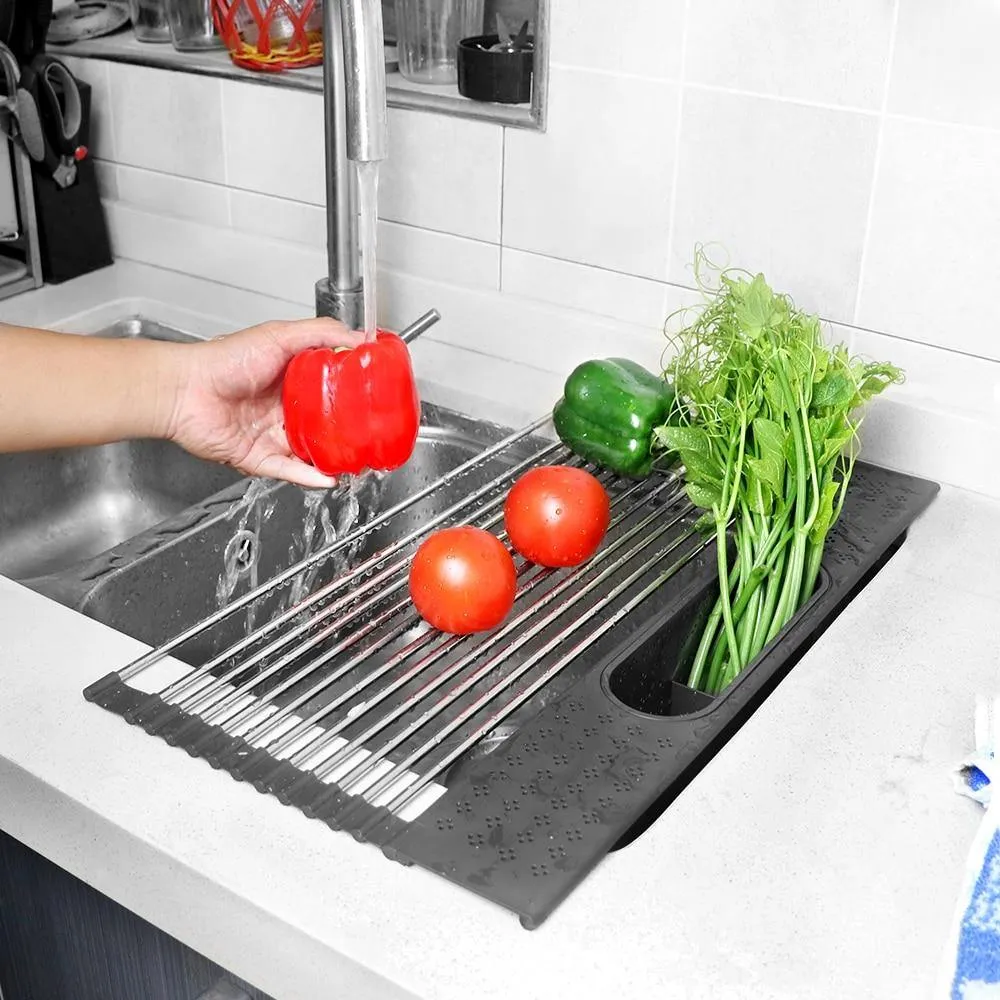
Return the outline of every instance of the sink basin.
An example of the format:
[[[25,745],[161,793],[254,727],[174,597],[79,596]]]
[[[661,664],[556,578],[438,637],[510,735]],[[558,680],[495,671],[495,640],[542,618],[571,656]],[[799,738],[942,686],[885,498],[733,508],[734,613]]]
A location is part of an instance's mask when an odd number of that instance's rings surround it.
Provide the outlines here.
[[[93,447],[72,448],[0,456],[0,574],[22,582],[56,573],[89,560],[240,480],[239,474],[223,466],[197,459],[169,441],[140,440]],[[117,322],[94,336],[186,341],[197,339],[139,316]]]
[[[0,573],[118,630],[150,644],[161,643],[363,523],[433,483],[505,435],[506,430],[424,403],[421,431],[411,461],[391,474],[347,480],[334,491],[308,491],[287,483],[245,478],[227,467],[197,459],[169,441],[137,440],[107,445],[0,456]],[[197,664],[343,570],[345,562],[366,557],[393,541],[385,528],[376,528],[349,550],[312,568],[211,631],[211,640],[199,637],[177,652],[181,659]],[[393,523],[393,533],[416,528],[496,474],[497,469],[484,468],[411,507]],[[92,335],[180,341],[199,339],[145,317],[135,316],[121,319]]]
[[[409,463],[386,476],[365,475],[329,491],[308,491],[287,483],[245,480],[93,561],[79,578],[76,593],[52,595],[90,617],[152,645],[163,642],[362,524],[426,487],[503,436],[499,428],[469,420],[425,403],[421,432]],[[178,657],[194,665],[199,664],[341,572],[347,566],[385,548],[401,534],[421,526],[482,483],[477,479],[464,478],[409,507],[391,526],[372,529],[349,550],[318,564],[178,650]]]
[[[98,555],[176,514],[239,480],[241,476],[228,468],[194,458],[169,441],[140,440],[95,447],[65,449],[0,456],[0,573],[21,582],[64,570]]]

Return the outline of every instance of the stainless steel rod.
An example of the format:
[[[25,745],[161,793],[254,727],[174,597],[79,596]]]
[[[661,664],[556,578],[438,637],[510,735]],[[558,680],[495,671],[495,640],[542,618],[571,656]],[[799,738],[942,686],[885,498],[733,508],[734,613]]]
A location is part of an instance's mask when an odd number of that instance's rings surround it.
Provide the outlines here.
[[[380,641],[379,645],[360,652],[351,658],[328,677],[322,677],[289,704],[248,732],[245,737],[248,742],[255,742],[267,736],[282,724],[296,709],[314,698],[322,691],[348,672],[361,664],[386,644]],[[312,721],[328,714],[339,706],[332,704],[299,721],[293,730],[281,736],[279,743],[284,744],[291,742],[312,726]],[[404,648],[408,651],[405,658],[442,636],[436,630],[430,629]],[[311,662],[310,666],[323,664],[330,658],[330,654],[325,654]],[[268,699],[273,698],[274,693],[268,692]],[[397,660],[398,653],[389,660]],[[415,615],[413,621],[420,621]],[[522,571],[528,567],[522,566]]]
[[[119,672],[121,679],[126,680],[159,661],[181,645],[293,578],[304,570],[318,563],[362,537],[374,528],[375,524],[370,522],[355,529],[347,535],[297,563],[220,609],[133,661]],[[445,484],[459,478],[467,472],[536,432],[552,419],[547,414],[481,452],[379,515],[378,523],[385,522],[431,494]]]
[[[556,442],[520,463],[397,542],[371,556],[348,573],[339,576],[264,625],[235,643],[161,692],[160,697],[166,700],[174,700],[228,660],[293,619],[300,616],[303,611],[336,592],[357,578],[364,575],[448,518],[476,501],[510,476],[515,475],[524,467],[559,450],[561,446]],[[373,575],[358,589],[332,603],[317,616],[297,626],[274,641],[267,649],[272,652],[306,632],[320,619],[336,613],[357,600],[358,596],[380,586],[399,571],[406,561],[401,559]],[[482,506],[471,517],[472,521],[502,504],[502,498],[498,497]],[[238,672],[245,668],[246,662],[237,663]],[[208,687],[214,689],[221,685],[214,680]],[[235,674],[232,668],[222,676],[231,677]],[[203,693],[209,688],[201,688],[198,693]]]
[[[357,616],[403,588],[407,581],[401,580],[364,601],[362,605],[337,619],[261,671],[226,693],[225,686],[227,681],[255,666],[325,619],[319,616],[305,622],[287,634],[279,637],[245,660],[241,660],[228,670],[218,676],[212,684],[177,703],[188,712],[194,711],[205,701],[210,693],[222,693],[223,697],[213,705],[212,712],[236,702],[255,687],[281,669],[297,659],[304,653],[333,635],[347,622],[355,620]],[[370,628],[348,636],[336,645],[337,652],[342,652],[371,632]],[[330,606],[336,611],[357,598],[351,596]],[[396,610],[405,610],[409,602],[403,601],[396,605]]]
[[[337,674],[320,679],[277,714],[261,723],[263,731],[252,730],[244,737],[249,741],[253,742],[270,732],[298,707],[310,700],[341,676],[343,668],[338,668]],[[323,717],[339,706],[332,704],[320,712],[300,721],[292,731],[283,735],[278,746],[284,746],[298,738],[312,723],[314,719]],[[336,653],[331,651],[308,663],[283,683],[286,688],[329,660]],[[612,507],[622,502],[642,487],[636,483],[612,501]],[[540,579],[548,577],[547,573],[529,581],[519,594],[519,598],[529,591]],[[351,666],[357,665],[376,649],[372,649],[352,659]],[[484,523],[485,528],[501,520],[501,513]],[[270,700],[284,689],[280,688],[267,694]],[[364,609],[359,607],[351,612],[355,619]],[[505,530],[497,536],[502,540],[508,536]],[[256,678],[252,680],[254,687],[260,680]],[[279,752],[276,747],[271,753]],[[525,567],[521,566],[519,576]]]
[[[258,674],[246,681],[202,715],[204,721],[222,726],[235,733],[242,723],[260,711],[260,702],[246,706],[234,716],[229,713],[238,709],[238,703],[255,688],[302,656],[305,649],[301,645],[281,657]],[[266,692],[266,699],[272,703],[282,694],[320,666],[348,650],[397,615],[411,607],[409,599],[404,598],[377,614],[355,631],[336,643],[319,658],[296,671]],[[420,620],[411,613],[384,635],[375,640],[361,655],[362,660],[401,636]],[[314,639],[318,643],[336,634],[340,627],[337,621],[322,630]],[[340,667],[325,680],[333,684],[350,667]],[[365,603],[371,606],[381,602],[387,595],[380,594]],[[287,714],[287,706],[277,714]]]
[[[371,697],[356,707],[359,711],[347,715],[332,726],[315,735],[307,744],[295,750],[289,759],[292,763],[310,758],[332,744],[342,730],[370,712],[378,705],[471,637],[467,636],[448,636],[432,631],[428,634],[442,640],[438,646]],[[385,664],[327,705],[302,720],[293,731],[282,735],[274,747],[264,744],[264,748],[273,756],[277,756],[292,746],[303,733],[314,726],[316,722],[350,701],[357,694],[385,675],[390,670],[401,665],[412,656],[414,649],[402,650]],[[528,593],[539,582],[549,576],[549,571],[543,571],[528,579],[518,596]],[[473,660],[479,652],[478,647],[472,656]]]
[[[602,551],[589,563],[574,570],[536,604],[522,611],[431,682],[405,704],[404,711],[409,709],[411,702],[418,701],[469,665],[567,590],[582,576],[611,556],[662,513],[656,510]],[[445,641],[442,647],[429,653],[398,678],[367,700],[362,711],[346,717],[295,751],[290,759],[293,763],[306,760],[327,748],[343,729],[360,719],[388,697],[451,651],[458,643]],[[519,599],[539,583],[551,576],[551,571],[543,570],[530,580],[518,595]],[[276,757],[293,742],[290,733],[281,737],[276,746],[263,745]],[[299,729],[306,728],[339,706],[332,705],[304,720]],[[342,748],[333,759],[323,762],[323,767],[335,767],[343,759],[347,748]],[[367,731],[352,741],[352,752],[374,733]],[[674,483],[668,480],[650,493],[646,500],[654,498]],[[399,716],[381,718],[379,731]],[[618,519],[623,520],[635,512],[631,508]],[[629,489],[619,500],[635,491],[638,486]]]
[[[631,559],[672,528],[691,508],[689,504],[685,513],[656,529],[630,551],[615,561],[579,590],[572,594],[566,602],[532,625],[504,650],[496,654],[420,715],[416,720],[378,749],[370,751],[370,756],[339,778],[338,783],[346,791],[356,786],[374,765],[438,715],[458,698],[494,670],[514,653],[560,617],[589,593],[628,563]],[[374,734],[371,726],[365,735],[357,737],[338,751],[338,759],[346,759],[362,747],[364,742]],[[664,553],[656,553],[627,579],[632,582],[636,573],[643,574],[662,557]],[[330,774],[337,765],[331,760],[315,773],[320,777]],[[407,712],[423,699],[415,695],[400,708]],[[575,620],[569,627],[570,633],[584,623],[587,618]],[[600,602],[590,610],[588,617],[607,602]],[[375,733],[385,728],[385,721],[379,723]],[[679,545],[685,536],[671,545]],[[620,592],[621,584],[611,592]]]
[[[703,542],[653,581],[601,624],[595,632],[583,639],[566,654],[558,660],[510,702],[488,719],[432,768],[419,777],[417,781],[409,785],[385,806],[392,812],[397,813],[413,800],[419,792],[445,771],[466,752],[511,715],[574,660],[629,614],[711,543],[710,539]]]
[[[554,636],[516,668],[505,676],[441,729],[436,731],[428,740],[398,763],[394,764],[386,774],[361,792],[368,802],[373,803],[413,765],[459,728],[491,700],[504,691],[536,665],[542,659],[620,596],[654,567],[657,562],[691,538],[694,533],[693,529],[676,540],[664,551],[656,553],[617,585],[591,609],[591,614],[583,619],[577,619]],[[355,772],[364,764],[365,768],[359,777],[349,778],[345,775],[337,782],[346,793],[357,786],[370,769],[371,756],[356,767]],[[437,713],[427,712],[423,724],[419,718],[408,729],[409,736]],[[603,632],[598,629],[580,646],[589,647]]]
[[[294,648],[273,664],[225,697],[226,703],[238,700],[249,690],[323,641],[336,631],[354,622],[365,612],[407,585],[405,577],[383,588],[381,584],[408,566],[408,560],[402,558],[368,580],[359,590],[350,594],[324,609],[320,613],[273,641],[248,659],[237,664],[218,678],[220,682],[264,660],[271,654],[307,632],[335,612],[354,603],[359,596],[375,589],[377,593],[338,618],[320,632]],[[298,680],[333,656],[354,644],[363,636],[353,635],[344,640],[348,646],[341,645],[301,668],[293,677]],[[501,511],[479,525],[484,528],[491,527],[503,519]],[[484,511],[499,505],[499,499],[479,509]],[[282,689],[267,693],[269,698],[275,697]],[[408,599],[397,606],[405,608],[409,603]],[[400,630],[404,632],[408,625],[403,625]]]

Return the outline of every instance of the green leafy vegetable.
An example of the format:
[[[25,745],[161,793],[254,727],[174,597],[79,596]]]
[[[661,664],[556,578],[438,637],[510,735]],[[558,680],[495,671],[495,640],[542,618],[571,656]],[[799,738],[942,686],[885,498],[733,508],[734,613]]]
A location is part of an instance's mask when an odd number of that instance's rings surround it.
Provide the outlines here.
[[[654,433],[654,448],[675,453],[684,466],[688,498],[705,512],[698,525],[715,531],[721,593],[704,629],[688,679],[690,686],[715,694],[723,689],[771,642],[816,589],[826,537],[840,515],[856,458],[862,405],[904,376],[894,365],[853,359],[845,345],[827,346],[818,317],[799,311],[789,297],[773,291],[762,276],[725,270],[696,316],[675,338],[677,351],[663,373],[677,393],[672,414]],[[703,253],[699,252],[698,271],[706,265]]]

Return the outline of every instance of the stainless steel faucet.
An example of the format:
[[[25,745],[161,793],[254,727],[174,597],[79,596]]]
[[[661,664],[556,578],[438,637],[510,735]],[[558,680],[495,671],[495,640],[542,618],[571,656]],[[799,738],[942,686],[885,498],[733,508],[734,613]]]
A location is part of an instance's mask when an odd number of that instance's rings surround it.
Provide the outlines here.
[[[360,256],[357,189],[354,162],[383,161],[387,150],[387,116],[383,30],[381,0],[324,0],[324,87],[326,156],[328,254],[328,275],[316,284],[317,315],[336,317],[352,329],[363,329],[363,288]]]

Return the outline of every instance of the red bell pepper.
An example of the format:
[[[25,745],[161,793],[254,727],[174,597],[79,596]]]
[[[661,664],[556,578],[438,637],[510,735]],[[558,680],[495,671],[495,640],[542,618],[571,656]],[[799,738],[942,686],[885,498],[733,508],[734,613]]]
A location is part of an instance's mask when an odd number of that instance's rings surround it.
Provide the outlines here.
[[[316,348],[303,351],[292,359],[285,371],[282,394],[286,436],[294,454],[326,475],[356,474],[367,468],[384,471],[401,467],[413,453],[420,422],[420,404],[407,345],[397,335],[379,330],[376,340],[351,349]]]

